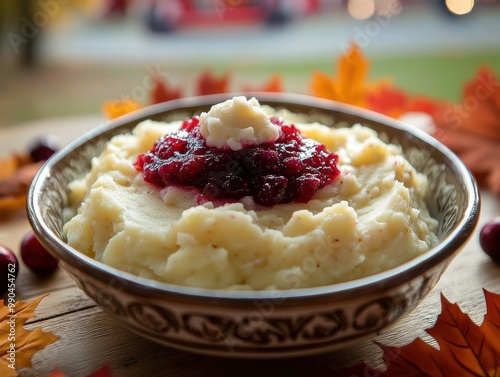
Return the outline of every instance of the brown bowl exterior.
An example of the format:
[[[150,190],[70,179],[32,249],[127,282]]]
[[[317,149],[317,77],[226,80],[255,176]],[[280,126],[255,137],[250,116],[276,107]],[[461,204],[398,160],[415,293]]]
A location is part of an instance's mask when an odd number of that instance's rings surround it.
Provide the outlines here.
[[[130,132],[138,122],[146,119],[161,120],[179,119],[208,110],[213,104],[232,98],[232,94],[188,98],[155,105],[101,125],[71,143],[55,155],[40,169],[28,193],[28,216],[35,233],[47,249],[55,256],[81,289],[105,311],[135,333],[161,344],[197,353],[229,357],[272,358],[315,354],[341,348],[374,336],[413,309],[435,285],[451,260],[471,237],[479,216],[479,196],[476,183],[470,172],[454,154],[429,135],[382,115],[343,104],[299,95],[254,93],[261,103],[316,117],[322,121],[349,126],[360,123],[377,131],[386,141],[400,145],[407,159],[421,172],[429,176],[430,194],[427,204],[432,215],[439,220],[439,244],[423,255],[398,267],[382,273],[350,282],[320,287],[279,291],[247,291],[207,290],[166,284],[141,278],[110,267],[88,257],[67,245],[62,233],[63,211],[68,199],[68,183],[84,175],[90,168],[91,158],[99,154],[108,140],[115,135]]]

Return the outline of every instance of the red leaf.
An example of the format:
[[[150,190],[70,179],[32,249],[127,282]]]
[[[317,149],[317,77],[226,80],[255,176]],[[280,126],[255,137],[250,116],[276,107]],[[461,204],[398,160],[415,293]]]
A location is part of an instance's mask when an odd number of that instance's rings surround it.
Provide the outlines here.
[[[408,95],[403,91],[389,85],[382,85],[378,90],[368,93],[366,98],[367,108],[392,117],[397,119],[402,113],[406,112],[409,100]]]
[[[111,371],[111,370],[108,364],[105,364],[105,365],[88,376],[89,377],[113,377]],[[63,373],[57,368],[52,371],[48,377],[68,377],[67,375]]]
[[[167,83],[162,77],[157,76],[153,78],[155,81],[153,89],[150,94],[152,103],[156,104],[180,98],[182,97],[182,94],[180,88],[174,88],[170,87]]]
[[[197,91],[198,95],[206,95],[224,93],[228,93],[229,75],[226,74],[219,78],[217,78],[213,75],[211,71],[205,70],[207,71],[202,72],[198,78],[197,85]]]
[[[259,88],[253,88],[247,87],[242,90],[245,92],[283,92],[283,88],[282,79],[281,75],[277,74],[275,74],[263,85]]]
[[[403,113],[416,112],[423,112],[429,114],[434,118],[446,104],[444,101],[432,99],[424,96],[418,96],[412,97],[403,90],[392,86],[388,83],[384,83],[377,88],[367,93],[366,98],[366,106],[367,108],[392,117],[398,119]]]
[[[435,123],[438,128],[434,136],[459,155],[481,184],[486,184],[493,192],[500,193],[500,167],[498,163],[500,159],[500,82],[489,68],[482,68],[464,87],[462,104],[450,104],[442,108],[435,117]]]
[[[48,377],[68,377],[57,368],[55,369],[50,373]]]
[[[90,375],[89,377],[112,377],[111,369],[110,369],[109,365],[106,364],[101,368]]]
[[[420,338],[416,339],[408,345],[400,347],[389,347],[379,344],[383,351],[383,359],[387,369],[383,371],[374,370],[362,363],[352,368],[336,370],[331,376],[346,376],[349,371],[364,371],[363,374],[350,374],[350,376],[363,375],[375,375],[383,377],[395,377],[402,376],[406,377],[419,376],[437,377],[460,376],[473,376],[500,377],[500,295],[485,291],[487,312],[481,326],[476,325],[467,315],[463,313],[457,304],[452,304],[442,294],[442,312],[438,317],[434,326],[426,331],[438,342],[438,348],[429,345]]]
[[[481,326],[481,330],[486,334],[500,334],[500,295],[490,292],[486,290],[483,290],[485,295],[486,303],[487,313],[483,322]],[[497,340],[491,344],[495,346],[497,354],[500,354],[500,341],[497,337]]]

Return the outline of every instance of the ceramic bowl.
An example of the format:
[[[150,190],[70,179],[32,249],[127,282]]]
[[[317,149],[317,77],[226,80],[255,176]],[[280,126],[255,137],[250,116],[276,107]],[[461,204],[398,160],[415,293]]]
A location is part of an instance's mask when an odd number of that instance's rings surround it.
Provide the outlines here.
[[[48,160],[35,178],[28,194],[28,215],[35,234],[79,286],[97,305],[123,325],[141,336],[161,344],[183,350],[210,355],[252,358],[273,358],[316,354],[345,347],[374,336],[416,307],[435,285],[452,259],[466,243],[472,234],[479,216],[479,197],[476,184],[471,174],[459,159],[442,144],[419,130],[375,113],[330,101],[296,95],[276,94],[256,94],[261,103],[316,117],[322,121],[339,123],[348,126],[359,123],[378,131],[382,138],[401,146],[407,159],[421,172],[429,177],[430,195],[427,203],[431,213],[439,222],[439,244],[426,253],[398,267],[385,272],[350,282],[313,288],[272,291],[247,291],[207,290],[166,284],[138,277],[105,265],[86,256],[66,244],[62,231],[62,213],[68,199],[68,182],[83,176],[89,170],[92,157],[97,156],[111,137],[131,131],[136,124],[144,119],[165,120],[197,114],[230,97],[220,95],[182,99],[149,107],[99,126],[68,145]]]

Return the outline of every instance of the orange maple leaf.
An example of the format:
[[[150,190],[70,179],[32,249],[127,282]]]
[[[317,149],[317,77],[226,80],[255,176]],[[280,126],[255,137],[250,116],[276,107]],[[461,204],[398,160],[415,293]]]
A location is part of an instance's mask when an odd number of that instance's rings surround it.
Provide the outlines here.
[[[102,108],[103,112],[108,119],[113,119],[139,109],[143,107],[140,103],[128,97],[117,100],[111,100],[104,103]]]
[[[182,94],[180,88],[174,88],[170,87],[167,83],[162,77],[157,76],[153,79],[155,80],[154,86],[150,94],[152,104],[162,103],[167,101],[177,99],[182,97]]]
[[[363,107],[366,105],[366,97],[367,93],[377,87],[380,83],[368,83],[367,81],[369,70],[369,62],[364,56],[360,48],[353,42],[350,49],[346,53],[342,55],[338,61],[338,75],[333,77],[321,72],[313,72],[311,87],[313,95],[317,97],[334,100]]]
[[[246,87],[242,90],[245,92],[272,92],[276,93],[283,92],[283,86],[282,79],[281,75],[277,74],[275,74],[265,83],[259,88],[254,88]]]
[[[441,110],[436,117],[435,121],[438,128],[434,136],[459,155],[476,177],[480,184],[487,184],[493,192],[500,193],[500,149],[500,81],[489,68],[484,67],[479,70],[475,77],[464,86],[463,99],[461,104],[450,104]]]
[[[15,302],[14,304],[5,306],[4,302],[0,308],[0,375],[4,377],[13,377],[18,376],[17,368],[31,368],[31,359],[34,354],[60,338],[54,335],[50,332],[45,332],[40,328],[36,328],[32,330],[25,329],[24,325],[28,319],[36,317],[34,310],[46,295],[38,298],[30,302]]]
[[[219,78],[216,78],[211,71],[205,70],[199,75],[197,82],[197,95],[204,95],[224,93],[228,92],[229,79],[229,75],[227,73]]]
[[[383,371],[374,370],[364,364],[360,364],[351,368],[334,370],[336,376],[357,376],[359,371],[364,371],[365,375],[376,375],[382,377],[414,376],[433,377],[462,376],[473,376],[500,377],[500,295],[484,290],[487,310],[483,323],[479,326],[472,321],[469,316],[463,313],[457,304],[451,303],[441,294],[442,311],[433,327],[425,331],[436,340],[439,348],[432,346],[418,338],[406,346],[398,347],[389,347],[376,343],[384,350],[383,359],[387,369]]]

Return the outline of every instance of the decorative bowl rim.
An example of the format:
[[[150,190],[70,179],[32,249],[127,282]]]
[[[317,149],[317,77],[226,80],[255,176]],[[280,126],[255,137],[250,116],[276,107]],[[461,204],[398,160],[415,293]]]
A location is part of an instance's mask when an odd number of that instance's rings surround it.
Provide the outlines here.
[[[293,301],[333,295],[339,300],[361,295],[374,294],[383,290],[403,284],[413,279],[456,254],[466,243],[472,235],[479,217],[480,199],[477,185],[473,176],[461,160],[447,147],[425,132],[397,120],[372,111],[346,104],[304,95],[284,93],[244,93],[247,97],[255,96],[261,104],[284,107],[291,106],[302,106],[323,112],[334,111],[358,117],[409,133],[421,141],[440,152],[460,173],[466,194],[466,207],[455,228],[435,246],[423,254],[401,265],[386,271],[355,280],[323,286],[282,290],[236,290],[204,289],[171,284],[140,277],[112,267],[87,256],[68,245],[52,231],[41,215],[39,192],[45,181],[51,177],[54,167],[75,149],[87,143],[104,132],[165,113],[198,107],[207,107],[242,93],[221,94],[183,98],[149,106],[118,118],[107,121],[75,139],[50,158],[40,169],[33,180],[27,195],[27,216],[35,234],[48,250],[62,262],[104,283],[109,283],[118,279],[127,292],[151,298],[195,298],[199,301],[249,301],[276,298],[278,293],[280,299],[289,299]]]

